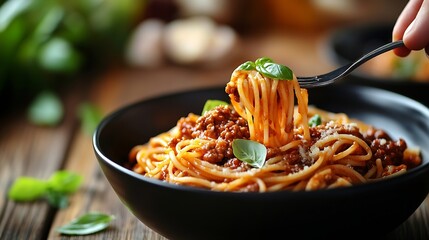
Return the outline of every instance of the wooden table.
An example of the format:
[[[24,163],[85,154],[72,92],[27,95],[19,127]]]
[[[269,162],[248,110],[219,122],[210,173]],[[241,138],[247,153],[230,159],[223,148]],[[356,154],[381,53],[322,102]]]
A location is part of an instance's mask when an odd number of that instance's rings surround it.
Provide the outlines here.
[[[100,169],[93,153],[91,136],[81,130],[76,114],[77,108],[82,101],[90,101],[102,108],[105,115],[129,103],[168,93],[192,89],[225,85],[235,67],[245,60],[253,60],[261,56],[268,56],[291,67],[297,75],[307,75],[321,73],[333,68],[323,51],[324,35],[314,36],[278,34],[253,36],[242,39],[238,52],[225,66],[198,69],[186,68],[168,64],[156,69],[132,69],[125,67],[112,67],[96,74],[95,76],[85,76],[62,95],[67,111],[64,119],[60,125],[55,127],[40,127],[31,125],[26,119],[24,110],[20,109],[0,118],[0,239],[164,239],[136,219],[122,204],[113,191]],[[64,169],[76,172],[84,177],[83,186],[70,199],[70,204],[67,208],[58,210],[50,207],[45,201],[30,203],[17,203],[7,199],[7,191],[14,180],[21,175],[47,179],[55,170]],[[108,229],[98,233],[82,237],[74,237],[62,236],[54,230],[76,217],[89,211],[98,211],[115,215],[116,218]],[[429,239],[429,197],[422,204],[412,216],[392,233],[385,239]]]

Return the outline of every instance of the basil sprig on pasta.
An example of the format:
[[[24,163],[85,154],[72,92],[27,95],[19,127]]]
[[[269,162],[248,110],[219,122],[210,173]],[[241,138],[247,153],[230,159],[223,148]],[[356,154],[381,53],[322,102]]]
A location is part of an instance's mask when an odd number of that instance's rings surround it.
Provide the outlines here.
[[[240,65],[237,69],[238,70],[255,70],[267,77],[274,79],[283,80],[292,80],[293,78],[293,73],[291,69],[283,65],[276,63],[271,59],[266,57],[263,57],[258,59],[254,62],[250,61],[248,61]]]
[[[218,106],[223,105],[229,106],[228,105],[230,104],[226,102],[225,101],[213,99],[208,99],[210,100],[207,100],[203,107],[202,114],[200,115],[204,115],[207,112],[213,109]]]
[[[308,122],[308,123],[310,127],[314,127],[320,125],[322,122],[321,116],[317,114],[316,114],[310,118]]]
[[[256,168],[261,168],[264,164],[266,159],[267,151],[266,147],[262,144],[258,142],[250,140],[240,139],[235,139],[232,143],[233,152],[234,156],[238,158],[240,160],[247,163],[252,166]]]

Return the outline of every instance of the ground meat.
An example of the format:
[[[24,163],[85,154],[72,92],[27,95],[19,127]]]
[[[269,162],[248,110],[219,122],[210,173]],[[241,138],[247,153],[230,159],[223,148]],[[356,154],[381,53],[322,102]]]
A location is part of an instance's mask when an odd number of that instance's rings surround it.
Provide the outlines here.
[[[180,118],[177,124],[177,128],[179,129],[180,135],[176,138],[181,139],[191,139],[193,130],[195,128],[196,122],[196,115],[190,114],[185,118]]]
[[[365,135],[365,139],[368,143],[369,145],[373,140],[378,139],[385,139],[391,141],[392,139],[386,132],[380,129],[378,129],[371,127],[373,128],[369,128],[364,135]]]
[[[234,158],[229,159],[224,163],[223,167],[226,167],[232,169],[240,169],[244,171],[248,170],[250,167],[249,165],[242,161],[234,157]]]
[[[349,125],[339,125],[331,123],[326,123],[328,124],[324,124],[313,127],[310,128],[310,134],[312,139],[316,141],[322,137],[323,136],[330,135],[335,133],[342,134],[350,134],[360,138],[363,139],[363,135],[360,132],[358,127],[357,126]]]
[[[232,81],[229,81],[226,86],[225,91],[229,96],[232,99],[234,99],[234,101],[239,102],[240,98],[239,99],[239,94],[237,88],[236,83]]]
[[[407,147],[406,143],[402,138],[397,141],[385,140],[384,138],[378,139],[378,138],[373,140],[370,146],[373,153],[373,158],[374,160],[379,158],[382,160],[383,166],[390,165],[399,165],[404,162],[403,161],[403,153]]]
[[[364,135],[364,140],[368,143],[371,148],[373,155],[372,160],[374,161],[378,158],[382,160],[383,166],[394,165],[398,166],[403,163],[403,154],[407,147],[406,142],[402,139],[395,141],[384,131],[380,129],[374,128],[373,127],[368,129]]]
[[[170,146],[175,146],[180,139],[185,139],[198,138],[207,140],[211,140],[208,144],[204,145],[201,149],[203,156],[203,160],[213,163],[218,163],[223,162],[234,157],[232,149],[232,141],[235,139],[248,139],[250,136],[247,121],[241,117],[231,108],[227,106],[219,106],[202,116],[196,119],[195,116],[189,116],[186,118],[179,119],[177,126],[180,134],[176,139],[171,140]]]
[[[359,130],[356,126],[350,125],[339,125],[331,124],[327,123],[326,125],[321,125],[314,127],[310,128],[310,132],[313,142],[325,135],[336,133],[341,134],[351,134],[360,138],[364,140],[370,147],[373,154],[372,159],[367,162],[367,168],[361,169],[356,167],[355,170],[364,173],[375,164],[375,159],[381,159],[383,167],[390,166],[399,166],[404,163],[404,151],[406,150],[407,146],[406,142],[402,139],[395,141],[383,130],[371,127],[365,133],[361,134]],[[403,167],[398,167],[399,170]],[[389,172],[395,172],[390,170]]]

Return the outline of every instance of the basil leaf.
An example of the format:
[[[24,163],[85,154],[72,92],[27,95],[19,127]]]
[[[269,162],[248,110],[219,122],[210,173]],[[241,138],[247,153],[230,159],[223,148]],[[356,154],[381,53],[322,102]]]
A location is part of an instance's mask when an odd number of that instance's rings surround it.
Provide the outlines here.
[[[267,151],[266,147],[262,144],[255,141],[242,139],[235,139],[232,144],[233,152],[234,156],[238,158],[240,160],[247,163],[252,166],[256,168],[261,168],[264,164],[266,159]]]
[[[285,80],[292,80],[293,78],[293,74],[291,70],[287,67],[286,66],[270,62],[264,62],[266,63],[256,65],[256,70],[262,74],[266,76],[274,79]]]
[[[255,62],[254,64],[252,61],[248,61],[242,64],[238,67],[237,66],[237,70],[255,70],[256,68]]]
[[[273,63],[273,60],[267,57],[263,57],[258,59],[255,61],[256,66],[257,65],[264,65],[266,63]]]
[[[322,119],[321,119],[320,115],[316,114],[310,118],[308,124],[310,127],[314,127],[320,125],[322,123]]]
[[[103,117],[103,115],[101,111],[98,107],[93,104],[89,103],[82,103],[79,108],[79,117],[81,121],[83,131],[90,135],[93,134],[93,133]]]
[[[45,195],[45,197],[49,204],[54,207],[57,208],[62,209],[60,208],[65,208],[68,206],[69,202],[68,197],[66,194],[50,190],[49,189]]]
[[[82,177],[77,174],[67,171],[57,171],[52,175],[48,181],[49,187],[52,190],[59,193],[63,193],[67,194],[75,192],[79,187],[82,181]]]
[[[39,94],[31,104],[29,108],[28,113],[29,120],[33,123],[37,125],[44,125],[53,126],[58,124],[61,120],[63,116],[63,107],[61,102],[57,95],[51,92],[47,91]]]
[[[85,235],[90,234],[106,229],[109,225],[112,220],[114,220],[114,216],[101,213],[92,212],[94,213],[89,213],[79,217],[73,220],[69,223],[57,229],[57,231],[63,234],[70,235]]]
[[[15,201],[31,201],[36,200],[43,196],[47,190],[48,186],[47,182],[36,178],[26,177],[21,177],[17,179],[16,179],[11,187],[8,192],[8,196],[10,200],[11,199]]]
[[[248,61],[240,65],[237,69],[240,70],[256,70],[260,73],[267,77],[280,80],[292,80],[293,78],[293,74],[292,70],[285,66],[280,64],[274,63],[273,60],[267,57],[261,57],[263,58],[258,58],[254,63],[250,61]]]
[[[219,100],[207,100],[205,103],[204,107],[203,108],[202,115],[218,106],[222,105],[226,105],[228,106],[229,104],[227,102]]]

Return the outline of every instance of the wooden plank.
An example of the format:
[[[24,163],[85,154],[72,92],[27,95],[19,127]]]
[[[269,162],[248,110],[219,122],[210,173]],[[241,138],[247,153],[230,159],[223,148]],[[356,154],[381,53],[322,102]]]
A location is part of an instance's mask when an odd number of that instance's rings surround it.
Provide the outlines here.
[[[135,239],[136,237],[144,239],[163,239],[163,237],[149,229],[130,213],[126,207],[124,207],[105,178],[100,169],[94,154],[92,144],[92,136],[78,129],[72,142],[69,154],[66,160],[65,169],[75,172],[84,177],[83,187],[70,198],[70,206],[56,213],[52,226],[49,232],[48,239],[67,239],[67,236],[61,236],[55,229],[67,223],[77,216],[93,211],[106,213],[114,215],[115,219],[110,227],[104,231],[84,237],[87,239]],[[87,100],[99,106],[106,114],[118,107],[126,100],[122,97],[124,94],[123,90],[127,83],[123,78],[123,72],[112,70],[95,82],[91,89],[91,94]]]
[[[112,214],[117,217],[110,228],[102,232],[88,236],[84,239],[132,239],[139,238],[152,240],[165,238],[149,229],[130,213],[122,204],[101,172],[92,149],[92,137],[87,135],[78,129],[65,164],[65,169],[76,172],[83,176],[85,180],[81,189],[71,197],[69,207],[60,211],[56,215],[49,233],[49,239],[65,238],[54,230],[80,215],[92,211],[97,211]],[[140,100],[162,95],[170,92],[183,91],[189,89],[202,88],[221,84],[228,79],[230,73],[215,71],[211,73],[173,67],[162,71],[150,71],[135,69],[112,69],[95,82],[91,89],[91,93],[87,100],[99,106],[107,114],[127,104]]]
[[[2,197],[0,199],[0,239],[44,239],[49,228],[52,218],[52,210],[48,204],[44,201],[40,201],[33,203],[17,203],[7,199],[7,191],[15,179],[21,176],[29,176],[38,178],[47,179],[52,173],[60,168],[63,164],[64,157],[67,151],[76,121],[74,110],[80,95],[71,91],[63,97],[66,111],[65,116],[61,124],[55,127],[41,127],[30,124],[27,119],[25,113],[25,109],[17,109],[16,112],[0,120],[0,193]]]
[[[429,194],[419,207],[407,220],[391,233],[386,237],[387,240],[402,239],[429,239]]]

